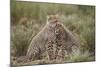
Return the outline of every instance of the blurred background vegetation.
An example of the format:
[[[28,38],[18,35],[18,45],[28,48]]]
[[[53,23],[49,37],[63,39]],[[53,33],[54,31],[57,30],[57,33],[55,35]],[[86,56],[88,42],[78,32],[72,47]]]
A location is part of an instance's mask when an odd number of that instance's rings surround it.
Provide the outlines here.
[[[72,55],[70,56],[72,61],[84,61],[92,58],[88,57],[90,56],[94,57],[91,59],[94,60],[95,50],[95,6],[81,5],[64,4],[47,3],[28,2],[23,2],[12,0],[11,1],[11,55],[14,56],[21,56],[26,54],[27,48],[32,38],[33,37],[41,30],[46,23],[46,16],[52,14],[59,14],[61,18],[61,20],[68,29],[77,35],[80,41],[80,47],[81,47],[79,51],[76,51],[72,54],[76,54],[74,56]],[[82,54],[80,53],[85,52]],[[66,59],[68,59],[67,57]]]

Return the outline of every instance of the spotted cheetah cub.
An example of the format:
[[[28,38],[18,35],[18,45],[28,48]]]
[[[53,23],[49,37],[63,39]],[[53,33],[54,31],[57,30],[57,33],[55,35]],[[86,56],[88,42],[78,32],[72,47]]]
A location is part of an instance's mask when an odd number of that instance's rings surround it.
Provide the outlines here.
[[[48,22],[54,25],[54,35],[55,39],[52,41],[53,40],[48,41],[47,47],[48,57],[49,55],[49,60],[59,60],[63,61],[65,56],[65,41],[66,33],[65,35],[66,32],[62,25],[62,22],[61,24],[58,16],[58,15],[50,15],[48,19]]]

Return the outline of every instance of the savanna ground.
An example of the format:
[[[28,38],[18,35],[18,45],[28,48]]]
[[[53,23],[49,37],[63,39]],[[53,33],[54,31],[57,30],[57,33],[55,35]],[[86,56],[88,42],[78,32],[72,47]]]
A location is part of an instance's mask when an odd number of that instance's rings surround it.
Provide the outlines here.
[[[54,14],[59,14],[61,19],[61,20],[66,27],[67,28],[78,37],[80,44],[80,48],[76,50],[75,49],[73,53],[68,56],[65,57],[65,62],[75,62],[90,61],[94,61],[95,59],[95,6],[81,5],[77,5],[61,4],[47,3],[43,3],[25,2],[21,2],[13,0],[11,0],[11,58],[16,57],[24,56],[25,55],[27,51],[27,47],[28,47],[30,43],[32,38],[43,28],[46,23],[46,19],[47,15]],[[38,61],[32,61],[32,63],[26,63],[29,64],[42,64],[48,61],[45,60],[44,59],[42,63],[40,60],[36,60]],[[10,60],[12,61],[10,62],[14,64],[15,62],[14,60]]]

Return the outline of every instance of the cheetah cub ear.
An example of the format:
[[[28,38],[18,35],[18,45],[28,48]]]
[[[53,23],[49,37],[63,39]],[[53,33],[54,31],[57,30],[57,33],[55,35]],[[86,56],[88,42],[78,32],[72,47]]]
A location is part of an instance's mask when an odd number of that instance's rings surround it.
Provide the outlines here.
[[[51,15],[47,16],[47,22],[50,23],[55,23],[59,21],[59,15],[57,14],[55,15]]]

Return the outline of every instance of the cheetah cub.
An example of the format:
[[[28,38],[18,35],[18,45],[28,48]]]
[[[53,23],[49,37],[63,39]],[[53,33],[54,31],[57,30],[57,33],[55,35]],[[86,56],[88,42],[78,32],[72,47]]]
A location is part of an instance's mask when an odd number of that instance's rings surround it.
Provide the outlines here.
[[[53,40],[48,41],[47,47],[45,48],[47,48],[47,52],[48,54],[49,60],[59,60],[64,61],[65,53],[65,46],[64,41],[66,40],[64,40],[66,35],[65,32],[65,30],[60,22],[58,15],[50,15],[48,19],[48,22],[52,24],[54,24],[54,32],[55,40],[51,41]]]

